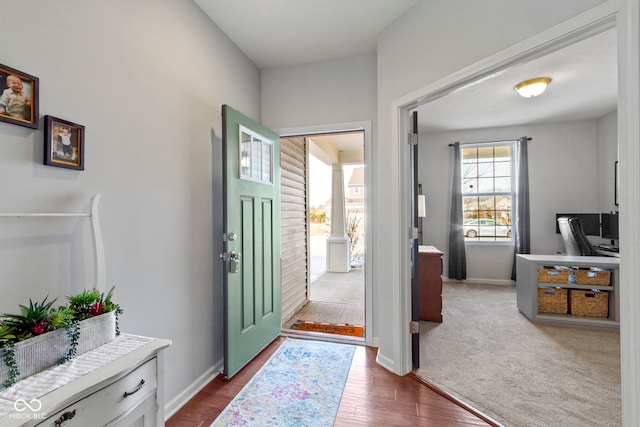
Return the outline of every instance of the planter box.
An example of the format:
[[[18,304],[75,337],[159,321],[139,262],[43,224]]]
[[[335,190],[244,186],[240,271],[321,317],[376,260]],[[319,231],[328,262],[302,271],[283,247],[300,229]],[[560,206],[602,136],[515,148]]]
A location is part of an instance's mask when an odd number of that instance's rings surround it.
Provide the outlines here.
[[[58,364],[59,360],[67,354],[70,346],[70,342],[65,329],[61,328],[17,343],[15,345],[16,361],[19,371],[16,381],[20,380]],[[109,312],[79,322],[79,338],[76,350],[76,356],[94,349],[115,339],[115,312]],[[8,369],[0,357],[0,389],[8,377]]]

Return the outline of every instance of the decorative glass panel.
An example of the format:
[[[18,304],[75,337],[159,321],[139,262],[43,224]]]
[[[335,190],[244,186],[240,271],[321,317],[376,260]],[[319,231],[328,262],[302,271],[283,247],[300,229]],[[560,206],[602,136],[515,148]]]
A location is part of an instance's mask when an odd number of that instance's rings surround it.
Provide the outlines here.
[[[268,184],[272,184],[273,158],[273,142],[268,140],[253,132],[240,126],[240,178],[257,182]]]

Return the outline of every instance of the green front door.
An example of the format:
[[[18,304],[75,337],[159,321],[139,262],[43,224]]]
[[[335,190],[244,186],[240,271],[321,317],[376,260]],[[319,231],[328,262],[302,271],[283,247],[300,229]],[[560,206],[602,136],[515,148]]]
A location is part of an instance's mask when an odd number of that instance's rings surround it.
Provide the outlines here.
[[[224,204],[225,250],[223,257],[225,264],[224,275],[225,317],[225,352],[224,375],[229,379],[279,335],[281,327],[280,236],[280,198],[279,135],[228,106],[224,105],[222,111],[223,124]]]

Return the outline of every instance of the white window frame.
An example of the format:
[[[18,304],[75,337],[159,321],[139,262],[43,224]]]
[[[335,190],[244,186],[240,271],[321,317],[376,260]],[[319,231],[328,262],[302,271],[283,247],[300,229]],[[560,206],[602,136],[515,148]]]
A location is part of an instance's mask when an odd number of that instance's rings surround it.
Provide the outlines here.
[[[509,214],[512,222],[511,227],[511,233],[509,237],[503,238],[498,238],[494,235],[493,239],[487,239],[469,238],[464,236],[465,245],[512,245],[514,241],[513,238],[513,207],[516,194],[514,187],[514,146],[515,140],[506,140],[487,143],[480,143],[474,144],[472,143],[461,145],[461,151],[470,148],[487,147],[510,146],[510,187],[511,191],[507,192],[490,192],[462,193],[462,198],[473,196],[475,197],[492,196],[510,196],[511,200],[511,208]],[[460,163],[461,161],[461,180],[460,185],[463,185],[464,179],[464,158],[461,154]],[[463,205],[463,217],[464,219],[464,202]]]
[[[239,177],[240,179],[268,185],[273,185],[273,163],[274,155],[273,150],[274,142],[263,136],[239,124],[238,152],[239,158]],[[262,156],[265,143],[268,147],[270,156],[269,169],[269,179],[267,180],[263,179],[264,174]],[[242,147],[243,143],[242,133],[249,135],[251,139],[249,144],[250,150],[247,157],[244,159]],[[257,159],[259,159],[260,169],[260,177],[253,177],[253,163]],[[254,153],[254,141],[260,141],[260,153]],[[247,167],[249,168],[249,175],[245,175],[242,170]],[[242,164],[246,161],[248,165]]]

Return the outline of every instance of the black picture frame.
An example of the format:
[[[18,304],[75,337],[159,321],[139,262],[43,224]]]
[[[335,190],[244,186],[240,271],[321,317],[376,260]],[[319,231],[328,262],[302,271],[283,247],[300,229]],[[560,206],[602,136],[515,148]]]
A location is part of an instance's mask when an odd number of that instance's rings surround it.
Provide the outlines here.
[[[39,78],[0,63],[0,121],[36,129],[39,127]],[[19,79],[20,83],[20,93],[16,94],[16,86],[11,82],[15,82]]]
[[[619,162],[615,160],[614,165],[614,202],[615,206],[619,206]]]
[[[85,126],[58,118],[47,115],[45,119],[44,164],[46,165],[77,170],[84,170],[85,135]]]

